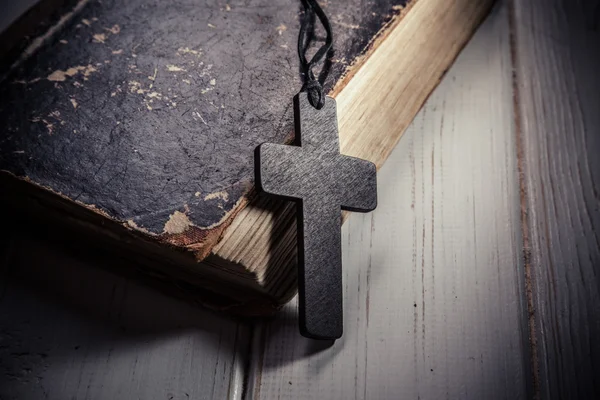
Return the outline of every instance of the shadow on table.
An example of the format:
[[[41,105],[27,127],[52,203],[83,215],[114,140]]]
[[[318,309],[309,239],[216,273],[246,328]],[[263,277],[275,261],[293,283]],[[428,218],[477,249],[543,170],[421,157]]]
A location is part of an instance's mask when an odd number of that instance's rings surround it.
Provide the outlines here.
[[[297,307],[296,298],[288,304],[275,316],[256,325],[254,329],[253,360],[257,369],[273,370],[309,359],[312,367],[317,371],[332,365],[332,363],[344,348],[345,336],[337,340],[316,340],[303,337],[299,333]]]
[[[245,325],[226,317],[163,295],[151,288],[107,271],[108,266],[113,270],[126,262],[119,259],[72,250],[30,236],[18,236],[9,240],[0,259],[0,373],[0,397],[19,394],[20,398],[32,398],[50,393],[54,396],[63,391],[65,385],[71,387],[68,393],[77,391],[77,386],[90,384],[85,379],[99,374],[109,382],[119,382],[123,375],[140,374],[133,380],[129,380],[129,390],[144,390],[134,384],[135,380],[150,381],[178,375],[182,379],[211,382],[215,380],[215,367],[220,364],[224,374],[231,374],[226,370],[236,358],[235,354],[246,347]],[[172,370],[168,365],[177,366],[177,370]]]

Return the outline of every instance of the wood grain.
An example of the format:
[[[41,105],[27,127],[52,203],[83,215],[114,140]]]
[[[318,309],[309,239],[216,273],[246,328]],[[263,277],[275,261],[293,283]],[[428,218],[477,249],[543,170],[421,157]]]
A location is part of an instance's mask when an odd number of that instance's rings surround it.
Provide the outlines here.
[[[298,335],[295,303],[289,304],[275,320],[256,326],[251,353],[247,350],[248,327],[211,313],[197,310],[97,268],[99,261],[72,256],[28,236],[3,239],[0,247],[0,399],[76,398],[109,399],[154,398],[338,399],[443,398],[598,398],[598,267],[600,263],[597,227],[600,223],[598,200],[600,90],[598,36],[598,2],[511,1],[512,50],[509,45],[508,1],[499,4],[414,121],[380,173],[380,208],[372,215],[353,215],[343,229],[345,335],[327,350]],[[289,223],[284,202],[253,207],[246,218],[263,221],[283,242],[296,243],[284,235]],[[243,387],[242,377],[248,354],[253,354]],[[251,265],[259,265],[264,254],[259,251]]]
[[[515,38],[515,58],[517,106],[522,170],[523,175],[525,252],[530,280],[530,299],[536,396],[543,399],[594,398],[600,397],[600,261],[600,200],[598,189],[600,182],[600,112],[600,1],[533,0],[525,2],[514,1],[513,33]]]
[[[393,27],[387,31],[386,37],[379,40],[373,52],[348,82],[344,81],[333,90],[338,106],[341,153],[368,160],[380,167],[441,77],[487,13],[493,1],[447,0],[419,0],[410,7],[410,18],[397,18]],[[254,274],[261,291],[269,293],[276,303],[284,304],[296,293],[296,261],[294,211],[292,206],[260,197],[239,213],[212,252],[210,262],[238,266]],[[427,55],[436,54],[434,60]]]
[[[26,236],[16,239],[0,270],[0,398],[4,400],[71,399],[241,399],[243,367],[246,363],[247,329],[244,325],[165,297],[145,287],[107,272],[92,258],[79,258],[51,245]]]
[[[299,336],[296,325],[295,302],[285,307],[282,315],[256,332],[253,354],[257,354],[250,372],[249,399],[391,399],[395,398],[426,399],[517,399],[527,397],[527,328],[525,303],[522,299],[523,288],[519,213],[520,208],[513,119],[511,65],[507,8],[503,6],[496,9],[461,55],[442,83],[434,92],[380,172],[379,207],[370,215],[352,215],[343,229],[343,245],[346,323],[344,336],[328,349],[319,349],[315,343]]]

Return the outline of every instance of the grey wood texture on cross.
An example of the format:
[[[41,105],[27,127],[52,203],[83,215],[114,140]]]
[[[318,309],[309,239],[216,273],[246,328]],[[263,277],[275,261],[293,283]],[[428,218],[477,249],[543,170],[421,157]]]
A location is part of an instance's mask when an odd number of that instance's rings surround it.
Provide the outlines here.
[[[598,2],[555,0],[501,1],[427,102],[380,173],[379,205],[375,213],[351,216],[342,230],[345,334],[332,348],[322,351],[312,342],[298,336],[295,304],[289,304],[275,320],[257,323],[251,336],[247,325],[174,301],[126,279],[86,265],[94,262],[76,259],[26,236],[13,239],[0,264],[0,398],[25,400],[78,398],[97,399],[337,399],[458,398],[463,399],[598,398],[598,283],[600,211],[598,205],[599,101]]]
[[[341,209],[365,212],[375,209],[377,201],[376,168],[372,162],[340,154],[337,117],[335,100],[327,96],[321,109],[314,108],[309,102],[307,93],[303,92],[294,97],[296,140],[299,146],[266,143],[259,146],[257,153],[257,184],[260,189],[270,194],[286,197],[297,201],[299,272],[299,325],[303,335],[318,339],[337,339],[342,335],[343,326],[341,236]]]

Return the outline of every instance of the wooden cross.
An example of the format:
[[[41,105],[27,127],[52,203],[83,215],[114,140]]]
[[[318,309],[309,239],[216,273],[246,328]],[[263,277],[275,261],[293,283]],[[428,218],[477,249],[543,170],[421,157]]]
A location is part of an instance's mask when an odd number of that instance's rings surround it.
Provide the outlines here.
[[[377,202],[376,189],[376,166],[368,161],[340,154],[335,99],[327,97],[324,105],[319,111],[310,104],[306,93],[302,92],[294,98],[296,133],[296,140],[300,142],[300,146],[283,145],[266,143],[257,147],[257,186],[268,193],[297,201],[297,212],[299,268],[299,308],[300,330],[303,336],[319,339],[335,339],[341,337],[343,329],[341,250],[341,209],[364,212],[374,210]]]

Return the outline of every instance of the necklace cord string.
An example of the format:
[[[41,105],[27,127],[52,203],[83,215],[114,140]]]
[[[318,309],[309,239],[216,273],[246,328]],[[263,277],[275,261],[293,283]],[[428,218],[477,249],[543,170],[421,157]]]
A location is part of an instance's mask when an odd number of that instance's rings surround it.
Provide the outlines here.
[[[310,104],[317,109],[321,109],[324,104],[325,96],[323,93],[323,86],[328,70],[324,65],[318,79],[317,79],[312,69],[317,64],[327,55],[332,46],[332,37],[331,26],[327,17],[322,9],[316,0],[302,0],[305,9],[305,13],[301,23],[298,39],[298,54],[304,81],[301,91],[307,91]],[[314,30],[315,15],[316,15],[326,31],[326,37],[325,42],[317,51],[309,61],[307,60],[306,53],[313,38]]]

